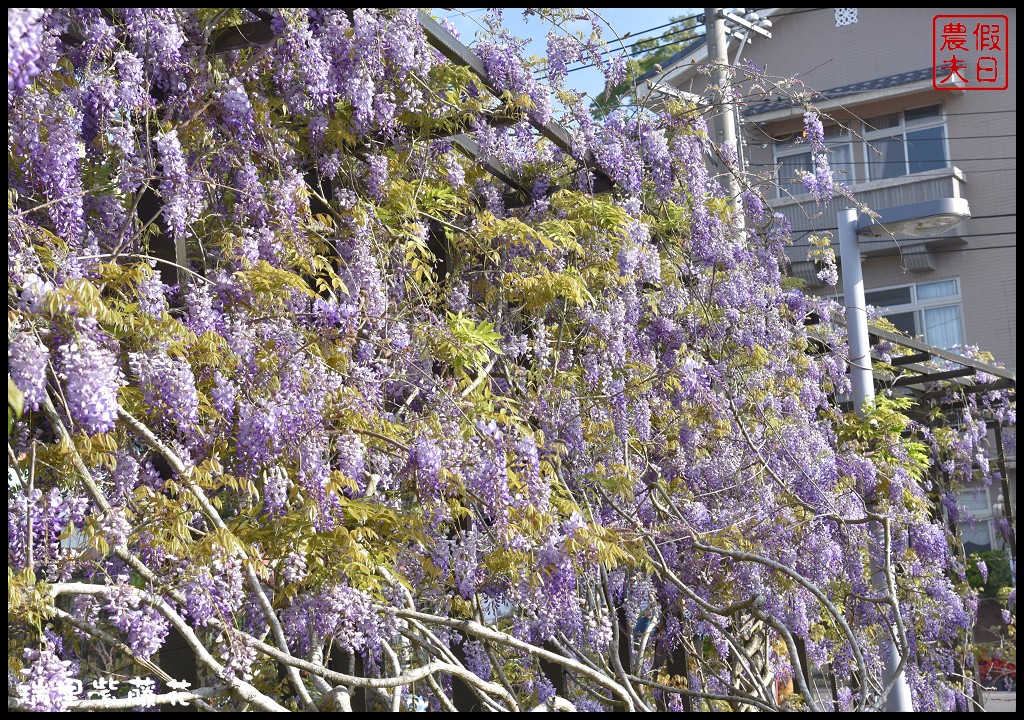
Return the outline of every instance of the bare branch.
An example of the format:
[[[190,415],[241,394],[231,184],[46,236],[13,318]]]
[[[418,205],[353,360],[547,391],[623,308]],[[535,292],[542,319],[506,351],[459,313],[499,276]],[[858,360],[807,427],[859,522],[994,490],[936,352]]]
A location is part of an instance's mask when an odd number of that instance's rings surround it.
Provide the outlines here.
[[[193,630],[175,610],[164,599],[145,591],[138,591],[142,600],[153,607],[170,622],[183,637],[199,661],[205,665],[215,674],[226,679],[232,692],[237,698],[253,705],[263,711],[278,712],[288,712],[287,709],[246,682],[235,677],[227,678],[224,667],[208,651]],[[112,586],[72,582],[56,583],[49,586],[49,593],[53,598],[64,594],[79,595],[106,596],[116,590]]]

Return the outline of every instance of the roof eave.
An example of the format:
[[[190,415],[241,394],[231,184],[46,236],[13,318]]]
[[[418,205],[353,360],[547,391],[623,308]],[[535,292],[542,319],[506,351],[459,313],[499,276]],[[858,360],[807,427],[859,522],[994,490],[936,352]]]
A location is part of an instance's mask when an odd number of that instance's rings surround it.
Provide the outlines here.
[[[910,83],[896,86],[865,91],[844,96],[834,100],[828,99],[815,100],[814,105],[820,111],[826,113],[854,106],[927,91],[934,90],[933,79],[930,78]],[[761,123],[766,123],[786,120],[802,116],[804,112],[804,107],[800,105],[777,109],[765,112],[744,114],[744,119],[751,120]],[[964,89],[957,89],[940,91],[958,95],[963,94]]]

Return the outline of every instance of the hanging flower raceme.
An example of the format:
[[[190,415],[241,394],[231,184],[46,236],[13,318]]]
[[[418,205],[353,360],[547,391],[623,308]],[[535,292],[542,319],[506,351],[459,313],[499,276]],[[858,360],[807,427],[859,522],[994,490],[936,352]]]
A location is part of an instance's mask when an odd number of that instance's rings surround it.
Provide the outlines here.
[[[41,44],[44,27],[44,10],[40,8],[8,8],[8,77],[9,93],[23,90],[33,77],[41,73]]]
[[[805,171],[802,177],[802,181],[806,190],[811,193],[817,203],[828,202],[834,196],[834,184],[828,158],[828,149],[826,145],[824,129],[818,114],[813,112],[805,112],[804,117],[804,139],[810,145],[812,161],[814,168],[812,172]]]
[[[57,348],[57,365],[59,377],[64,382],[66,402],[72,419],[90,434],[113,431],[118,414],[118,390],[125,380],[115,354],[106,344],[106,339],[100,331],[88,328]]]

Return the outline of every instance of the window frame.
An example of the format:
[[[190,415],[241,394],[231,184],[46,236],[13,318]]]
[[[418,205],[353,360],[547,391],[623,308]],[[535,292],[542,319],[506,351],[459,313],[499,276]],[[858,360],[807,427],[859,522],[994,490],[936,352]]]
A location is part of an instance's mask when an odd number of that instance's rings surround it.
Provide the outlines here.
[[[923,130],[942,128],[942,148],[944,159],[943,168],[949,169],[952,165],[950,156],[948,124],[943,104],[933,102],[926,105],[905,108],[891,113],[885,113],[876,117],[884,117],[890,115],[898,115],[899,120],[897,125],[889,128],[875,129],[869,124],[869,118],[862,121],[863,131],[862,136],[864,176],[866,182],[903,177],[940,168],[933,168],[911,172],[911,158],[906,149],[908,144],[907,134]],[[876,178],[872,172],[874,155],[873,144],[882,140],[900,140],[903,144],[903,167],[900,173]],[[924,119],[907,121],[905,113],[933,107],[938,107],[938,115]],[[880,161],[874,160],[875,165]]]
[[[956,500],[962,515],[965,511],[970,515],[970,519],[961,517],[957,524],[957,533],[962,543],[966,530],[970,530],[974,533],[987,533],[988,539],[987,547],[983,542],[979,550],[970,550],[976,552],[998,551],[1004,549],[1005,543],[1003,536],[996,527],[996,518],[993,510],[994,500],[991,492],[993,487],[985,487],[972,484],[957,491]],[[968,497],[977,494],[984,498],[984,508],[976,507],[972,508],[966,501]]]
[[[958,328],[959,344],[964,344],[965,338],[962,286],[959,275],[917,283],[901,284],[865,289],[865,299],[867,304],[875,306],[880,317],[913,312],[917,337],[922,337],[926,343],[939,346],[929,338],[925,310],[953,307],[958,307]],[[900,290],[908,287],[910,291],[910,302],[897,305],[876,305],[870,301],[870,294],[890,290]],[[931,298],[920,299],[918,290],[919,286],[951,281],[955,283],[955,293]]]
[[[782,142],[775,141],[772,145],[775,172],[776,190],[778,197],[784,199],[791,196],[805,194],[806,190],[794,183],[784,185],[781,173],[782,164],[786,159],[808,154],[808,160],[804,169],[813,173],[813,164],[808,143],[792,141]],[[829,161],[832,166],[833,149],[845,146],[849,154],[849,166],[833,170],[834,181],[850,184],[857,181],[854,174],[855,160],[854,135],[849,127],[840,125],[825,126],[825,142],[829,155]],[[800,189],[795,192],[791,189],[795,186]],[[834,133],[831,137],[830,132]]]

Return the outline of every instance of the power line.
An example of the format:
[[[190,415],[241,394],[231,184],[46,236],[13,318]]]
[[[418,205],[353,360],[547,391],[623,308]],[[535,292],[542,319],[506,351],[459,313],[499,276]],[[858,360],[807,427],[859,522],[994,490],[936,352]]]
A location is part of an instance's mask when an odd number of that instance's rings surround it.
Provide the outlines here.
[[[628,57],[634,57],[646,53],[652,53],[664,47],[668,47],[677,43],[683,42],[688,39],[694,39],[701,35],[696,35],[691,38],[684,38],[665,43],[651,48],[644,48],[630,52],[624,52],[621,56]],[[695,28],[682,28],[680,30],[660,36],[663,38],[692,31]],[[568,73],[586,69],[591,67],[595,67],[596,63],[589,63],[589,64],[569,69]],[[609,54],[616,51],[608,50],[610,51],[602,51],[602,54]]]
[[[1014,213],[1004,213],[984,215],[972,215],[970,219],[989,219],[996,218],[1017,217],[1017,215],[1014,211]]]
[[[1015,172],[1017,168],[1013,167],[1007,168],[989,168],[966,170],[972,175],[989,172]],[[840,175],[837,179],[841,181],[854,181],[853,179]],[[842,166],[841,167],[833,168],[833,172],[837,172],[841,173],[843,170]],[[870,182],[870,180],[856,180],[857,183],[866,182]],[[911,177],[911,175],[902,175],[897,177]]]
[[[842,166],[855,165],[899,164],[907,165],[908,160],[877,160],[875,161],[845,161],[841,163]],[[955,163],[978,162],[985,162],[999,160],[1015,160],[1017,156],[997,156],[999,157],[981,158],[955,159],[948,160],[948,162]],[[776,167],[780,163],[746,163],[750,167]]]
[[[701,13],[683,17],[671,22],[638,31],[637,35],[641,35],[674,25],[701,18],[705,13]],[[1005,113],[1016,113],[1016,108],[998,110],[945,112],[943,117],[971,115],[983,115]],[[632,53],[626,53],[627,58],[646,53],[653,53],[662,48],[681,42],[683,40],[675,40],[649,48],[642,49]],[[602,56],[630,49],[654,38],[643,38],[621,48],[610,48],[598,52]],[[822,10],[829,10],[833,8],[808,8],[776,16],[781,19],[793,15]],[[963,136],[949,139],[986,139],[992,137],[1016,137],[1016,135],[993,135],[991,136]],[[699,30],[699,25],[667,33],[659,38],[660,39],[694,30]],[[567,74],[597,66],[592,62],[585,65],[568,69]],[[630,32],[629,37],[637,37]],[[692,39],[703,36],[699,34]]]
[[[1008,237],[1016,237],[1016,232],[1002,231],[998,232],[959,234],[947,236],[939,236],[917,237],[913,238],[914,242],[933,240],[947,240],[959,238],[988,237],[995,237],[999,236]],[[803,231],[800,237],[796,242],[798,242],[807,236],[816,233],[835,232],[839,229],[835,227],[828,228],[814,229]],[[907,244],[909,240],[900,240],[899,243]],[[949,251],[958,251],[963,249],[954,248]],[[880,237],[875,240],[884,240],[884,237]],[[1015,245],[1006,247],[1017,247]]]
[[[694,26],[687,28],[682,28],[679,30],[664,34],[656,38],[654,37],[642,38],[628,45],[601,51],[601,54],[607,54],[630,49],[647,41],[657,39],[661,39],[690,30],[695,30],[698,26]],[[695,20],[700,17],[700,13],[696,15],[684,16],[664,24],[643,30],[636,33],[639,35],[645,34],[659,29],[689,22],[691,20]],[[635,37],[631,32],[628,37]]]
[[[640,54],[646,52],[652,53],[681,41],[679,39],[671,42],[658,45],[654,47],[627,54],[628,57],[632,57]],[[693,19],[700,21],[704,14],[703,12],[695,15],[680,18],[677,22],[681,23]],[[662,38],[668,37],[671,35],[677,34],[691,30],[699,30],[699,25],[694,27],[681,29],[672,33],[666,33]],[[592,63],[587,65],[568,70],[568,72],[572,72],[576,70],[580,70],[596,66]],[[616,52],[613,50],[608,50],[601,53],[605,54],[609,52]],[[815,8],[812,10],[825,9],[830,9],[828,8]],[[635,43],[627,47],[632,47],[640,43]],[[703,36],[703,34],[699,34],[694,38]],[[677,23],[669,23],[669,25],[675,24]],[[761,8],[765,10],[770,8]],[[798,13],[790,13],[794,15]],[[778,16],[782,18],[786,16]],[[647,38],[648,40],[653,38]]]
[[[1016,217],[1017,213],[1003,213],[999,214],[979,215],[973,215],[965,219],[990,219],[999,218]],[[838,227],[830,227],[826,228],[803,231],[805,234],[811,232],[817,232],[836,231]]]
[[[1017,167],[1011,167],[1009,168],[991,168],[971,170],[969,171],[972,175],[975,174],[989,172],[1015,172]]]
[[[972,136],[950,135],[945,138],[949,140],[978,139],[1003,138],[1017,138],[1016,132],[1009,134],[990,134],[979,136]],[[864,144],[869,144],[883,140],[899,140],[912,147],[916,141],[911,141],[904,138],[902,131],[900,134],[874,138],[868,138],[863,140]],[[851,138],[839,139],[831,138],[825,138],[825,145],[828,147],[833,147],[851,144],[855,140]],[[803,144],[807,143],[794,143],[794,147],[798,147]],[[925,142],[935,142],[933,139]],[[913,128],[906,131],[913,132]]]
[[[688,39],[694,39],[702,35],[698,34],[691,38],[684,38],[661,44],[651,48],[646,48],[629,52],[621,53],[626,57],[634,57],[646,53],[653,53],[661,49],[684,41]],[[693,31],[697,28],[691,27],[687,27],[664,35],[658,39],[663,39],[671,36]],[[592,67],[596,67],[596,63],[592,63],[569,69],[566,73],[571,73],[577,71],[587,69]],[[608,54],[614,52],[620,52],[617,50],[607,50],[600,54]],[[635,47],[640,42],[628,47]]]
[[[875,134],[879,131],[856,132],[852,131],[852,121],[866,122],[862,117],[855,115],[850,120],[845,121],[850,124],[843,127],[845,133],[837,137],[825,137],[825,146],[839,146],[858,141],[870,144],[879,140],[902,140],[906,145],[911,143],[907,140],[899,136],[919,128],[905,128],[897,134],[869,138],[865,136]],[[777,137],[765,130],[765,125],[770,125],[770,122],[761,122],[747,118],[743,122],[745,132],[753,130],[761,134],[763,138],[748,138],[752,142],[759,142],[770,141],[775,144],[793,143],[792,147],[797,147],[796,138],[801,135],[802,129],[798,128],[785,133],[786,137]],[[1015,138],[1017,134],[1002,134],[1000,135],[968,136],[946,136],[948,140],[1003,138]],[[993,114],[1004,112],[1015,112],[1015,110],[995,110],[959,113],[965,115]],[[948,130],[948,125],[944,123],[937,123],[921,129],[932,129],[938,126]],[[950,116],[955,113],[945,113]]]
[[[990,250],[1011,249],[1016,249],[1016,244],[1009,244],[1005,245],[998,245],[979,247],[947,248],[933,249],[935,250],[901,252],[900,256],[929,254],[936,253],[963,252],[973,252]],[[971,237],[969,236],[960,236],[963,237]]]
[[[972,115],[990,115],[1006,113],[1013,113],[1017,112],[1014,107],[1009,109],[1001,109],[970,111],[944,111],[941,117]],[[763,103],[774,102],[770,98],[774,96],[781,100],[786,99],[778,93],[766,93],[757,97],[766,98]],[[756,125],[773,123],[776,121],[763,121],[747,120],[752,124]],[[830,113],[824,113],[823,117],[827,119],[834,119],[836,116]],[[852,113],[853,117],[864,122],[864,118]],[[799,103],[793,103],[790,107],[795,108],[800,107]],[[749,107],[757,107],[760,103],[752,103]],[[841,120],[836,123],[841,124],[847,121]],[[827,90],[815,92],[825,93],[830,91]],[[824,100],[830,100],[827,96]],[[841,96],[838,100],[843,100]],[[836,108],[837,111],[842,108]]]
[[[477,8],[475,9],[459,9],[459,11],[450,13],[450,14],[445,16],[446,19],[449,19],[453,17],[462,16],[473,15],[487,10],[487,8]]]
[[[660,39],[695,29],[695,27],[683,28],[677,31],[665,34],[659,37],[650,37],[644,38],[638,37],[648,33],[698,18],[702,14],[687,16],[669,22],[634,32],[630,31],[619,40],[638,38],[634,43],[619,47],[610,47],[604,50],[598,51],[598,55],[608,55],[633,48],[649,40]],[[466,10],[450,14],[446,18],[471,15],[487,10],[487,8],[479,8],[472,10]],[[566,72],[571,72],[597,66],[594,62],[590,64],[570,69]],[[638,54],[645,51],[639,51],[630,55]],[[666,46],[674,43],[667,43],[663,46]],[[585,61],[580,60],[570,64]]]
[[[631,38],[678,24],[693,19],[698,16],[687,16],[675,21],[670,22],[640,31],[634,35],[631,31],[626,37],[619,40]],[[607,54],[630,49],[646,41],[659,38],[649,37],[647,38],[642,38],[628,45],[603,50],[600,54]],[[663,38],[676,33],[667,33],[659,37]]]
[[[626,46],[610,47],[604,50],[597,51],[598,55],[603,56],[626,51],[648,41],[661,39],[687,31],[697,29],[696,27],[689,27],[659,36],[640,38]],[[642,35],[694,19],[699,16],[685,16],[673,21],[635,32],[635,34],[631,31],[620,40],[636,38]],[[568,73],[596,66],[596,63],[591,63],[568,69]],[[679,41],[674,42],[654,47],[651,51],[667,46]],[[634,56],[648,50],[641,50],[626,56]],[[585,62],[584,60],[573,61],[570,65]],[[539,70],[534,74],[542,74],[544,70]]]
[[[1016,172],[1016,167],[1007,167],[1005,168],[986,168],[965,170],[964,172],[974,175],[982,173],[997,172]],[[871,180],[864,179],[860,180],[851,177],[847,177],[843,173],[844,167],[832,167],[833,173],[838,173],[836,179],[842,182],[852,182],[856,183],[871,182]],[[906,175],[894,176],[909,178],[914,174]]]
[[[1017,109],[1014,108],[1010,109],[991,110],[975,111],[966,111],[944,112],[943,115],[948,116],[973,115],[979,115],[1005,113],[1015,113]]]
[[[778,19],[788,17],[805,13],[810,12],[825,10],[834,10],[834,8],[805,8],[788,13],[777,15]]]

